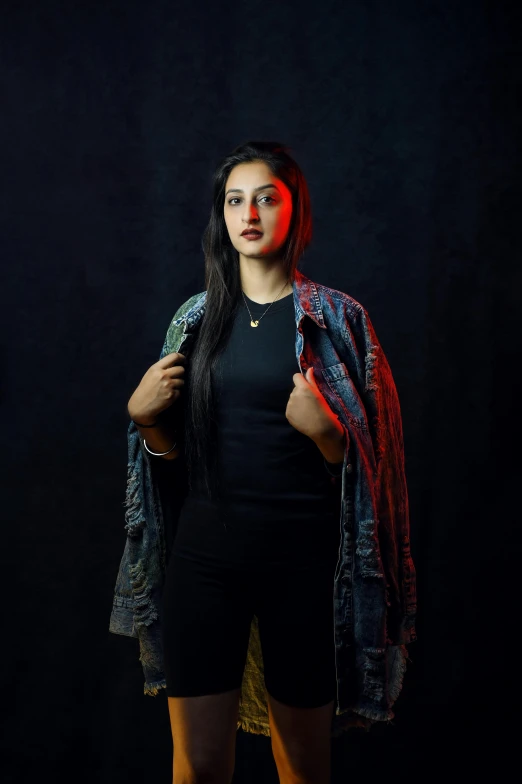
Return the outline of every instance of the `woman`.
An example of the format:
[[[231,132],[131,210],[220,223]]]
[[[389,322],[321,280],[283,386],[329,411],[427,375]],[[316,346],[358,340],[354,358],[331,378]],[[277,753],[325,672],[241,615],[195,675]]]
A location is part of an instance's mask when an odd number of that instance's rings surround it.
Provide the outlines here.
[[[250,142],[235,149],[215,171],[212,214],[204,236],[206,291],[189,299],[173,318],[160,360],[148,370],[127,405],[151,471],[155,461],[183,456],[190,489],[181,507],[162,591],[160,630],[165,677],[154,685],[167,691],[174,748],[174,783],[204,781],[231,782],[240,705],[248,699],[245,680],[256,621],[266,696],[272,749],[281,782],[329,782],[332,720],[343,714],[357,715],[361,723],[392,718],[391,705],[400,691],[407,653],[404,645],[414,639],[415,572],[409,551],[407,493],[405,484],[400,409],[389,367],[364,308],[348,295],[311,282],[296,267],[311,238],[310,200],[304,176],[285,148],[277,143]],[[130,551],[121,561],[130,572],[136,629],[151,633],[158,615],[144,598],[143,562]],[[138,514],[134,500],[128,531],[136,547],[135,519],[147,527],[147,511]],[[123,577],[116,594],[123,597]]]

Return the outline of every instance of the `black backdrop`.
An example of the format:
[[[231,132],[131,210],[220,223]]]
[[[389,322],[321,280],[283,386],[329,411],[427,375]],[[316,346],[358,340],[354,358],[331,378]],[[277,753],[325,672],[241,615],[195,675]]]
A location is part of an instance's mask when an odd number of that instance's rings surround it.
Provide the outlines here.
[[[2,772],[5,781],[30,782],[46,772],[57,781],[170,782],[172,749],[166,696],[145,697],[137,641],[108,634],[113,588],[124,544],[127,401],[147,368],[157,360],[168,324],[181,302],[205,287],[200,238],[210,209],[210,173],[221,156],[246,139],[276,139],[290,145],[310,183],[315,236],[299,267],[309,278],[349,293],[367,308],[394,374],[402,406],[411,512],[412,548],[418,572],[418,635],[393,725],[333,741],[333,781],[427,777],[437,765],[483,768],[498,748],[504,761],[509,747],[497,737],[520,711],[515,692],[520,673],[516,644],[517,608],[509,606],[518,586],[515,511],[518,401],[514,389],[521,341],[516,314],[520,289],[520,20],[504,2],[396,2],[248,3],[27,2],[1,3],[1,82],[2,462],[3,562]],[[238,733],[235,783],[278,781],[267,738]]]

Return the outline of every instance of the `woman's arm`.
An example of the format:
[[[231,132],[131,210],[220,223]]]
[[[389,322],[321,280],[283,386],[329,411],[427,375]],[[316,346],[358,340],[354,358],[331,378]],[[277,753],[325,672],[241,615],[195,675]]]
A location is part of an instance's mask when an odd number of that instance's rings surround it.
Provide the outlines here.
[[[136,426],[140,434],[146,441],[148,447],[154,452],[165,452],[171,449],[174,443],[177,443],[176,448],[162,457],[166,460],[174,460],[181,454],[180,439],[178,424],[172,416],[166,416],[168,410],[149,420],[134,414],[129,409],[129,414],[132,419],[145,425],[151,424],[156,420],[156,427],[144,427]]]

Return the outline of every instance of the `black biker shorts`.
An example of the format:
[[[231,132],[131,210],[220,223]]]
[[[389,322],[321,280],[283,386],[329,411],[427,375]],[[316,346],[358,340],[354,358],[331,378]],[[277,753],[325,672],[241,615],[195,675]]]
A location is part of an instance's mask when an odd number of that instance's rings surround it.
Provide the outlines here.
[[[319,707],[333,700],[336,693],[334,631],[333,584],[337,555],[326,563],[304,568],[262,566],[240,571],[186,558],[172,552],[168,564],[163,594],[163,611],[162,628],[167,696],[184,697],[217,694],[240,687],[246,660],[252,616],[257,614],[264,665],[265,686],[269,694],[282,703],[295,707]]]

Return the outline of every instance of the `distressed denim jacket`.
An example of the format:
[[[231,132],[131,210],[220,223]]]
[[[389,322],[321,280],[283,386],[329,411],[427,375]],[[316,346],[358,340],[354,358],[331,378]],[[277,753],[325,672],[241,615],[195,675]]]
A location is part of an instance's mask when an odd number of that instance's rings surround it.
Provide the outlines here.
[[[332,719],[332,738],[352,727],[365,727],[394,718],[392,707],[401,690],[408,654],[406,646],[415,640],[416,574],[410,550],[409,511],[400,405],[392,374],[366,310],[347,294],[314,282],[296,269],[293,291],[296,329],[295,348],[297,365],[303,376],[311,364],[318,387],[345,430],[345,454],[339,479],[340,487],[340,547],[333,585],[335,663],[337,688]],[[158,477],[158,464],[166,461],[145,451],[141,434],[131,420],[128,429],[127,490],[125,500],[126,539],[115,586],[109,632],[138,638],[146,695],[155,695],[166,686],[162,656],[162,594],[167,562],[165,501]],[[262,654],[256,616],[253,617],[242,685],[238,729],[270,736]],[[179,351],[190,360],[191,347],[205,311],[206,291],[189,298],[178,310],[170,323],[160,356]],[[208,656],[212,656],[213,644],[209,639]]]

